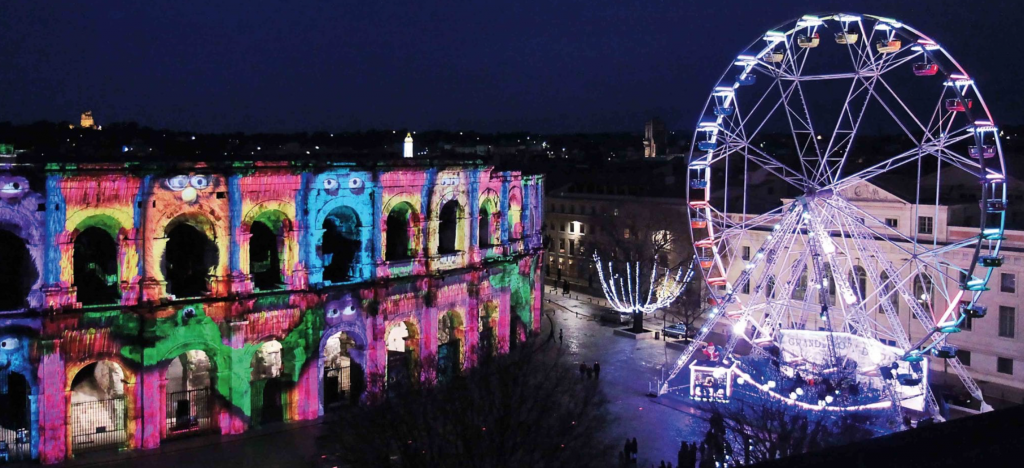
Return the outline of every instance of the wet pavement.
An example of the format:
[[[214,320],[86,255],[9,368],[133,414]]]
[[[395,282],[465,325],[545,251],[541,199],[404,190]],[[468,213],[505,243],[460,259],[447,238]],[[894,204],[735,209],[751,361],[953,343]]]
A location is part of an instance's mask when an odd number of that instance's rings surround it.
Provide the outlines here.
[[[600,362],[602,369],[600,380],[610,400],[609,409],[616,422],[609,435],[620,447],[627,437],[637,437],[639,450],[639,467],[657,466],[661,459],[675,463],[680,440],[699,440],[707,427],[681,396],[669,395],[653,399],[646,394],[657,385],[656,380],[670,371],[680,351],[667,348],[663,341],[639,340],[613,335],[613,330],[624,325],[602,324],[598,318],[603,308],[596,304],[604,301],[583,295],[567,297],[551,292],[550,286],[546,292],[542,328],[539,338],[547,340],[553,323],[556,343],[559,329],[565,334],[563,345],[574,364]],[[83,455],[63,466],[96,466],[161,468],[166,467],[282,467],[315,466],[316,452],[315,441],[322,427],[317,421],[265,427],[256,432],[233,436],[213,436],[166,442],[157,450]],[[648,329],[661,329],[661,320],[652,321]],[[580,378],[574,372],[571,378]]]

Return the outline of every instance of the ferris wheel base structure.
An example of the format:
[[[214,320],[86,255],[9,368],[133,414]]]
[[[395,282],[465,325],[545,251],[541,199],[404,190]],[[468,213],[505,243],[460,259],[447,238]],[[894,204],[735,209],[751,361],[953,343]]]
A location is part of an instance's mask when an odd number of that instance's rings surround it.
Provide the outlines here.
[[[927,384],[928,359],[945,362],[987,412],[982,392],[957,357],[958,347],[949,340],[969,320],[982,319],[987,311],[980,303],[993,272],[1000,267],[1006,204],[1005,166],[996,125],[974,80],[937,41],[908,25],[891,18],[846,13],[822,16],[806,15],[765,32],[733,60],[711,92],[697,126],[689,158],[686,192],[695,257],[709,288],[711,305],[694,341],[682,353],[658,394],[664,394],[718,325],[729,332],[717,362],[731,359],[738,341],[750,342],[754,359],[779,357],[783,335],[818,330],[819,363],[783,361],[807,372],[821,372],[850,362],[838,342],[862,341],[864,348],[892,354],[890,376],[881,384],[894,409],[902,410],[906,387],[921,388],[924,412],[937,416],[939,407]],[[853,189],[887,179],[899,179],[917,214],[943,206],[942,186],[949,181],[976,181],[978,206],[957,207],[963,221],[976,229],[976,235],[948,242],[924,223],[915,232],[878,217],[868,204],[850,194]],[[885,128],[897,134],[889,144],[857,150],[866,128]],[[890,359],[861,363],[860,371],[874,372]],[[946,255],[953,251],[969,253],[969,262]],[[925,333],[908,334],[910,323]],[[899,318],[905,311],[907,327]]]

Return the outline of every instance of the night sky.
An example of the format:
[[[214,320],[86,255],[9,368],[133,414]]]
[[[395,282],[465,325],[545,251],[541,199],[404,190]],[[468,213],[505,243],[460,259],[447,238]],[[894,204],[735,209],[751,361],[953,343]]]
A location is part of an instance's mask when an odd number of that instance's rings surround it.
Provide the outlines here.
[[[1024,2],[1014,0],[930,1],[650,0],[449,1],[445,0],[130,1],[8,1],[0,2],[0,121],[75,120],[81,111],[92,109],[99,123],[134,120],[144,125],[212,132],[388,129],[392,128],[552,132],[641,131],[647,117],[660,115],[671,129],[692,128],[711,88],[733,57],[771,26],[806,13],[856,12],[894,17],[939,40],[975,78],[1000,124],[1024,124],[1024,92],[1021,83],[1024,42],[1016,39],[1024,14]]]

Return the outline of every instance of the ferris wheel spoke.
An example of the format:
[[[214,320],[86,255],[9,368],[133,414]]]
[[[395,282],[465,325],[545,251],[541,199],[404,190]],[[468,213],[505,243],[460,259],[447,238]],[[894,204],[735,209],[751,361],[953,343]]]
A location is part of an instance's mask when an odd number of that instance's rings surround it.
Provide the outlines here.
[[[838,176],[852,146],[852,139],[858,130],[862,119],[869,103],[869,94],[875,82],[875,77],[869,79],[859,78],[853,80],[850,90],[840,112],[840,115],[821,162],[819,172],[816,176],[819,184],[824,184],[828,181],[834,181]],[[839,159],[835,175],[827,163],[833,152],[845,143],[846,145]],[[855,105],[854,100],[864,92],[864,99],[860,106],[860,110],[855,117],[850,108]],[[845,134],[846,136],[836,143],[837,135]],[[843,129],[843,123],[848,123],[848,128]]]

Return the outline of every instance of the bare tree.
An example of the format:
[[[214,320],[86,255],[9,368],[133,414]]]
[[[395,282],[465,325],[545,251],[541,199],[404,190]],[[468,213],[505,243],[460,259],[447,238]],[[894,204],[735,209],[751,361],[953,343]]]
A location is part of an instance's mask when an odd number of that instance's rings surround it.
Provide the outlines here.
[[[556,347],[541,345],[531,340],[509,353],[481,360],[479,366],[444,383],[412,386],[377,403],[345,409],[332,416],[327,434],[321,441],[322,447],[344,467],[569,467],[604,466],[614,459],[614,449],[605,436],[611,422],[606,409],[607,401],[596,380],[582,380]]]
[[[804,410],[763,393],[755,391],[729,403],[711,403],[704,408],[708,416],[709,428],[702,445],[701,466],[725,466],[737,464],[752,464],[803,453],[827,447],[843,445],[877,435],[871,428],[885,416],[867,411],[834,414]]]
[[[704,290],[704,284],[700,277],[700,271],[695,271],[693,276],[682,292],[677,300],[663,310],[663,328],[670,322],[675,323],[683,323],[686,327],[686,336],[688,340],[695,335],[695,325],[697,321],[703,314],[706,309],[703,296]]]

